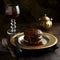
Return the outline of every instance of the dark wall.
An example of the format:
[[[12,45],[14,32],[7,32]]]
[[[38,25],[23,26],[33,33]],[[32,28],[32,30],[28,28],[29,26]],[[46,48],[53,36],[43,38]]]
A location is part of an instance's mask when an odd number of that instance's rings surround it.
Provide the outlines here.
[[[4,13],[4,1],[2,0],[0,0],[0,15]]]
[[[20,0],[21,4],[23,8],[24,11],[24,9],[28,11],[29,11],[28,14],[30,11],[31,16],[32,16],[36,19],[34,20],[39,20],[37,19],[45,14],[49,15],[48,16],[53,18],[54,20],[54,22],[59,22],[60,20],[60,1],[58,0]],[[23,16],[24,16],[24,15],[23,14]],[[26,15],[25,14],[25,16],[26,16]],[[28,17],[28,16],[27,15],[27,17]]]
[[[8,27],[10,24],[10,20],[9,19],[5,14],[5,7],[6,5],[14,2],[14,4],[19,4],[21,10],[21,14],[20,15],[17,19],[16,21],[18,21],[16,22],[20,24],[28,22],[27,24],[31,23],[29,22],[34,22],[38,21],[38,17],[39,18],[45,14],[48,14],[46,15],[53,18],[53,24],[55,22],[59,22],[60,24],[60,1],[58,0],[0,0],[0,37],[3,33],[3,36],[5,32],[6,33],[6,30],[10,27]],[[3,30],[4,32],[2,32]],[[23,23],[20,23],[21,22]]]
[[[47,16],[52,17],[54,19],[53,22],[60,22],[60,1],[58,0],[13,0],[13,2],[16,1],[15,3],[18,3],[20,5],[21,13],[18,19],[17,20],[19,24],[19,20],[21,22],[22,21],[23,22],[27,22],[32,21],[30,22],[38,20],[38,18],[39,18],[45,14],[47,14]],[[5,15],[4,10],[6,8],[4,8],[6,4],[8,4],[12,2],[12,0],[3,0],[5,1],[1,0],[0,1],[0,15],[4,15],[2,16],[5,17],[3,18],[8,20],[5,20],[7,21],[3,20],[5,24],[5,21],[7,23],[8,21],[9,23],[8,18],[4,16]]]
[[[60,1],[58,0],[37,0],[40,6],[44,8],[45,9],[45,13],[49,14],[47,15],[50,16],[54,19],[54,22],[59,22],[60,20]]]

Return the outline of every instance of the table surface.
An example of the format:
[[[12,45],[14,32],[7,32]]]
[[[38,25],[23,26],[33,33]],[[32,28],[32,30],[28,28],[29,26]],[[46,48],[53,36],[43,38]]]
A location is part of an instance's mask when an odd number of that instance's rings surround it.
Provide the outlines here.
[[[7,49],[2,46],[1,41],[0,44],[0,59],[3,60],[60,60],[60,23],[54,23],[51,29],[45,32],[49,32],[48,33],[52,34],[58,38],[58,42],[57,45],[59,48],[54,51],[56,52],[52,52],[41,55],[35,56],[30,56],[32,55],[28,56],[23,57],[25,56],[23,56],[18,59],[12,57],[8,51]],[[4,28],[4,25],[3,27],[4,29],[1,29],[1,34],[0,39],[1,39],[5,37],[7,37],[7,36],[5,32],[6,31],[8,27],[6,28]],[[23,31],[24,31],[25,27],[24,29],[23,26],[20,27],[21,29],[20,28],[20,32]],[[6,25],[7,27],[7,24]],[[18,27],[18,28],[19,28],[19,27]],[[22,27],[22,28],[21,28],[21,27]]]

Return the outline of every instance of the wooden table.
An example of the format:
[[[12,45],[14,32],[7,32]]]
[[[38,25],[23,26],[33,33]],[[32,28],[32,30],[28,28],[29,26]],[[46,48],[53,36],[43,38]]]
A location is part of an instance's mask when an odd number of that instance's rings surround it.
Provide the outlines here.
[[[54,23],[51,29],[47,31],[45,31],[54,35],[58,38],[58,42],[57,45],[59,48],[54,51],[56,52],[53,52],[41,55],[35,56],[23,56],[18,59],[11,57],[10,53],[8,52],[9,51],[4,48],[3,47],[0,41],[0,60],[60,60],[60,23]],[[7,37],[6,33],[5,33],[8,27],[6,28],[4,28],[4,25],[3,27],[4,29],[1,29],[1,34],[3,35],[0,35],[0,39],[5,38],[3,37]],[[21,25],[22,29],[19,30],[21,31],[25,31],[23,30],[27,28],[23,28]],[[18,28],[20,28],[19,26]],[[7,24],[6,25],[7,27]]]

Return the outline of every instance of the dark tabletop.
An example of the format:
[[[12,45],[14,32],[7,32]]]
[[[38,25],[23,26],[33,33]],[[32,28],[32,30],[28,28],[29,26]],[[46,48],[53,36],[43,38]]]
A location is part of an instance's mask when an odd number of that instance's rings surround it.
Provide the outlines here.
[[[1,42],[0,43],[0,60],[60,60],[60,23],[53,23],[53,25],[51,29],[46,31],[47,32],[51,34],[52,34],[57,37],[58,40],[58,44],[57,42],[58,49],[57,49],[53,52],[46,53],[41,55],[33,56],[32,55],[28,56],[21,56],[17,59],[12,57],[7,49],[2,46]],[[0,42],[1,41],[3,37],[4,39],[6,37],[7,39],[6,30],[9,28],[7,27],[5,29],[4,25],[1,29],[1,33],[0,40],[1,38]],[[28,25],[21,24],[16,25],[19,27],[16,27],[20,29],[20,32],[25,31],[23,30],[29,27]],[[5,24],[5,26],[10,26],[9,25],[9,24]]]

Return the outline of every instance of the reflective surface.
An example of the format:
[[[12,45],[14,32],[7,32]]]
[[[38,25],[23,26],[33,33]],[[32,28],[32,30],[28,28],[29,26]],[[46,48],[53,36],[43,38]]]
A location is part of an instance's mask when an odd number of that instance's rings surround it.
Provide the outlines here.
[[[25,49],[31,50],[34,49],[43,49],[51,47],[55,45],[56,43],[57,45],[58,40],[54,35],[47,33],[43,33],[43,39],[42,37],[41,41],[43,45],[39,45],[33,46],[34,45],[30,46],[24,43],[24,33],[19,33],[13,36],[12,37],[10,41],[13,46],[16,46],[16,43],[15,38],[20,38],[16,40],[18,40],[18,45],[19,43],[20,48]]]

